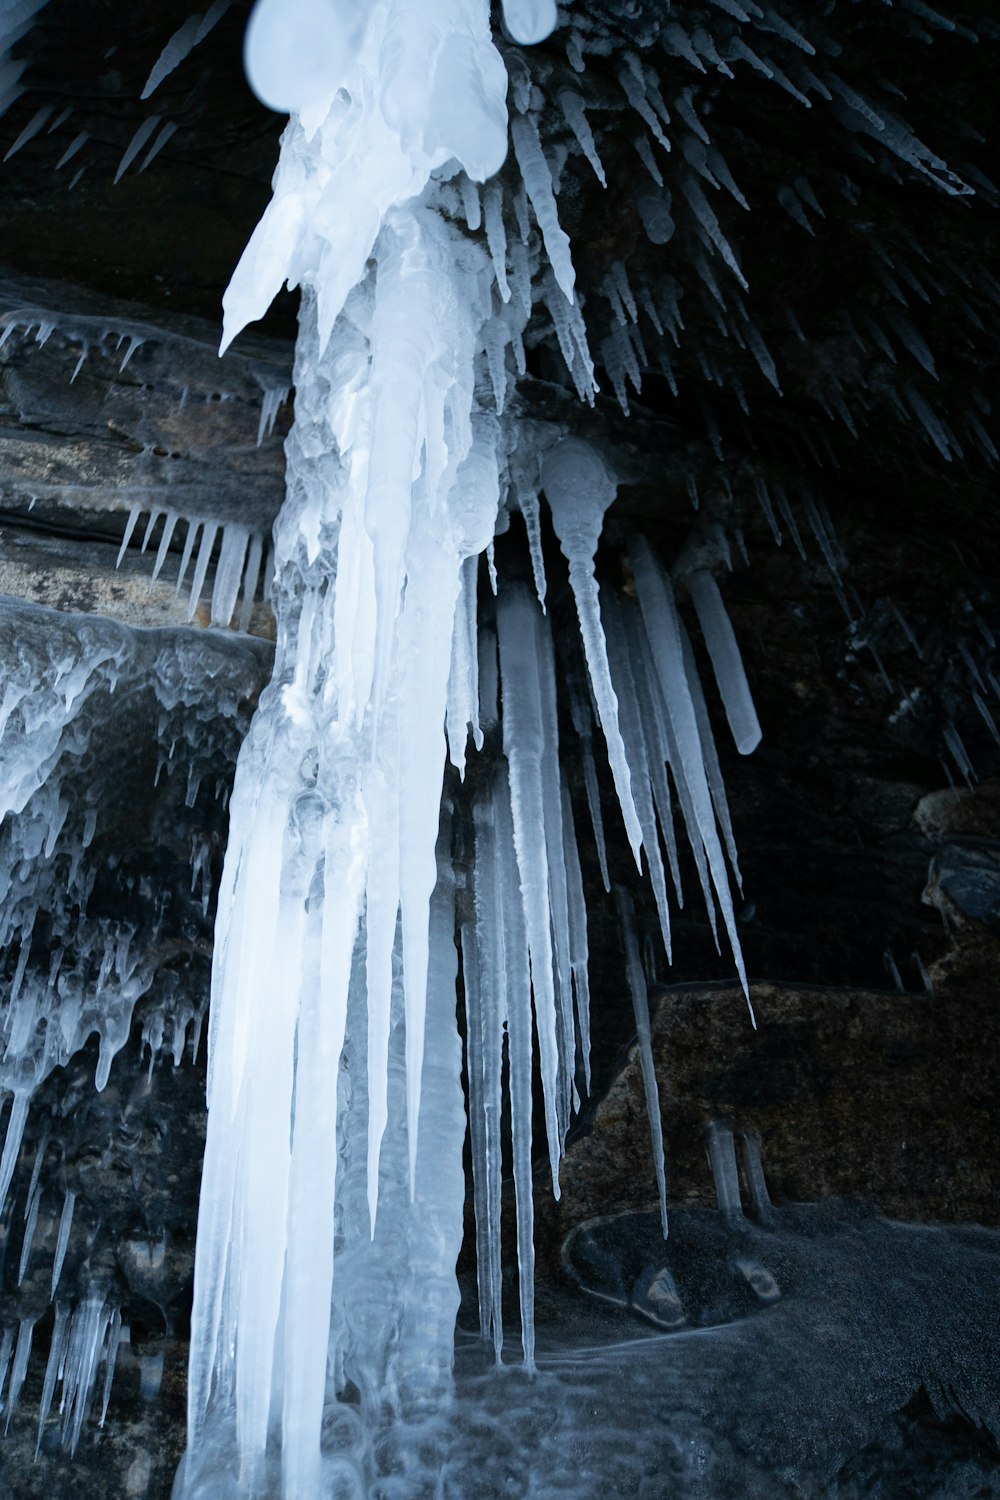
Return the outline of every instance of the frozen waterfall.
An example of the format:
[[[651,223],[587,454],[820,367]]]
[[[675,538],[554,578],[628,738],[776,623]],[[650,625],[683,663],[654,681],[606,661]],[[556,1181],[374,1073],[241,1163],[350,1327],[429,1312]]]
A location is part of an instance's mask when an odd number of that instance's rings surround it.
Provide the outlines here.
[[[658,637],[671,585],[648,549],[634,560],[642,607],[606,637],[594,564],[604,513],[617,492],[611,459],[583,440],[505,417],[508,348],[516,353],[549,257],[556,277],[546,292],[577,385],[593,386],[570,257],[538,132],[523,100],[513,130],[523,185],[512,223],[492,181],[482,230],[477,186],[499,170],[507,149],[507,77],[483,0],[392,1],[379,7],[259,0],[247,33],[247,73],[264,101],[290,112],[271,200],[226,292],[224,346],[265,309],[283,281],[302,286],[294,426],[287,445],[287,496],[274,536],[275,671],[240,755],[216,928],[210,1027],[209,1121],[198,1230],[189,1394],[189,1443],[177,1494],[212,1496],[220,1474],[239,1474],[240,1493],[315,1497],[336,1471],[366,1494],[373,1481],[372,1433],[438,1402],[450,1381],[463,1210],[461,1050],[456,1020],[456,883],[472,890],[473,914],[460,922],[482,1326],[503,1356],[500,1227],[505,1040],[517,1206],[522,1356],[533,1367],[532,1072],[540,1069],[550,1173],[556,1191],[565,1136],[590,1072],[586,907],[559,725],[561,675],[550,624],[527,586],[504,579],[477,647],[478,563],[516,498],[526,518],[544,491],[568,562],[593,700],[635,858],[661,870],[660,833],[673,848],[668,763],[710,903],[717,898],[739,959],[721,839],[705,764],[716,762],[706,718],[697,718],[675,628],[666,657]],[[469,729],[480,746],[497,709],[484,697],[498,641],[503,757],[477,789],[461,862],[443,792],[446,752],[463,769]],[[506,1],[505,20],[513,38],[535,41],[552,29],[555,7]],[[589,745],[590,707],[577,697],[572,719]],[[349,1386],[361,1394],[357,1410],[339,1400]],[[635,675],[649,683],[633,703]]]

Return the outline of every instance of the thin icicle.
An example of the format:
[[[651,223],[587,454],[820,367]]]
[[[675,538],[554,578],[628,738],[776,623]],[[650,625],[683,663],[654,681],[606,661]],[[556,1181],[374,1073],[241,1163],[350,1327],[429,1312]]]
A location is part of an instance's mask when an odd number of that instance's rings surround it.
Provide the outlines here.
[[[559,1070],[559,1049],[545,834],[539,811],[544,806],[543,758],[552,751],[545,741],[545,719],[539,663],[538,621],[542,618],[525,587],[513,584],[500,594],[497,612],[503,704],[504,751],[509,765],[512,816],[539,1042],[550,1167],[554,1190],[558,1197],[558,1169],[562,1146],[557,1113]]]
[[[54,110],[54,105],[48,104],[39,108],[19,134],[3,158],[4,162],[8,160],[37,135],[41,132]]]
[[[143,121],[137,128],[121,159],[113,183],[117,184],[155,131],[161,120],[160,115],[154,115]]]
[[[26,1221],[23,1238],[17,1278],[18,1287],[22,1284],[27,1269],[38,1218],[41,1198],[41,1194],[37,1184],[29,1196]]]
[[[549,167],[544,155],[536,126],[531,116],[518,114],[511,121],[511,138],[526,190],[542,236],[550,266],[567,301],[573,303],[575,278],[569,239],[560,225]]]
[[[496,834],[497,897],[502,902],[507,1009],[509,1079],[517,1227],[517,1239],[522,1345],[525,1368],[534,1370],[534,1273],[532,1151],[532,1026],[529,972],[529,945],[522,904],[523,877],[519,872],[512,804],[515,798],[503,767],[498,769],[493,800]]]
[[[677,614],[669,584],[644,538],[638,537],[632,539],[629,552],[646,630],[691,797],[701,837],[743,988],[753,1018],[747,981],[723,851],[719,841],[695,713],[686,678]]]
[[[549,450],[543,462],[542,481],[562,550],[569,563],[569,577],[576,604],[590,678],[629,841],[637,867],[641,868],[642,834],[632,792],[629,765],[618,722],[618,703],[612,683],[594,569],[594,561],[606,511],[617,495],[617,481],[594,449],[581,439],[566,438]]]
[[[74,1191],[66,1190],[58,1229],[56,1246],[54,1255],[51,1285],[51,1297],[54,1299],[62,1272],[73,1223],[76,1195]]]
[[[564,777],[562,783],[562,814],[569,922],[570,953],[581,1055],[584,1073],[585,1090],[589,1094],[591,1084],[591,1056],[589,965],[589,952],[586,903],[569,790]]]
[[[154,139],[139,168],[140,173],[146,171],[153,161],[161,152],[179,128],[177,122],[167,121],[162,126]]]
[[[130,542],[142,510],[142,506],[132,506],[129,512],[121,545],[116,560],[116,567],[120,566]]]
[[[199,604],[212,553],[216,535],[220,527],[215,523],[205,521],[193,576],[188,609],[188,621],[193,620]]]
[[[35,1454],[37,1460],[40,1450],[45,1427],[51,1407],[56,1385],[62,1365],[68,1321],[69,1308],[66,1302],[57,1302],[55,1306],[54,1323],[39,1408],[39,1420]]]
[[[580,757],[583,770],[586,795],[604,889],[610,895],[611,889],[607,860],[606,840],[596,770],[592,748],[591,709],[585,693],[574,675],[566,677],[572,722],[580,741]]]
[[[605,605],[604,615],[609,662],[619,704],[620,724],[631,774],[631,782],[642,833],[649,876],[655,898],[665,950],[670,962],[672,950],[669,906],[652,795],[650,762],[656,748],[647,746],[646,730],[640,710],[640,696],[633,671],[633,661],[618,599],[609,591]]]
[[[19,1321],[17,1340],[10,1376],[6,1405],[5,1433],[9,1430],[11,1419],[18,1405],[27,1370],[36,1318],[26,1317]]]
[[[587,119],[583,99],[575,90],[565,88],[560,91],[557,97],[557,102],[581,149],[602,187],[607,187],[607,180],[590,125]]]
[[[510,301],[511,292],[507,277],[506,265],[507,245],[506,230],[503,217],[503,192],[499,181],[492,179],[486,186],[484,192],[484,211],[486,234],[498,290],[504,304]]]
[[[166,511],[164,524],[150,580],[150,589],[159,575],[167,556],[178,518],[174,512]]]
[[[167,42],[152,69],[140,96],[142,100],[148,98],[170,73],[174,71],[209,33],[227,11],[232,0],[214,0],[204,15],[198,13],[189,17]]]
[[[627,979],[632,999],[644,1092],[651,1139],[654,1169],[657,1181],[662,1231],[665,1239],[668,1235],[667,1197],[662,1122],[653,1053],[647,991],[636,931],[634,910],[631,898],[622,888],[616,887],[615,892],[621,936],[625,954]]]
[[[260,573],[264,545],[262,535],[254,532],[251,536],[244,575],[237,629],[242,633],[246,633],[250,627]]]
[[[715,578],[706,569],[698,569],[686,580],[709,653],[719,690],[737,749],[741,755],[750,754],[761,741],[761,731],[738,645]]]

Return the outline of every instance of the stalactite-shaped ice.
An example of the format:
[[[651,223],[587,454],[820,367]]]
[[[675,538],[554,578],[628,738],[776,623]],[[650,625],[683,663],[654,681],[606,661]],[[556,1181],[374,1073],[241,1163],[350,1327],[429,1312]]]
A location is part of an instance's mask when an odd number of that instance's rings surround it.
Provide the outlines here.
[[[546,714],[539,663],[540,651],[537,609],[524,587],[513,585],[501,591],[497,610],[503,713],[504,750],[510,770],[510,796],[532,980],[543,1085],[550,1166],[554,1188],[557,1184],[562,1144],[557,1105],[560,1068],[560,1053],[556,996],[553,978],[553,955],[547,854],[544,823],[539,814],[544,805],[543,765],[556,753],[545,734]]]
[[[594,569],[594,560],[605,513],[617,494],[617,482],[595,450],[582,439],[565,438],[548,450],[543,461],[542,482],[562,551],[568,560],[570,582],[574,593],[591,682],[630,845],[637,865],[641,867],[642,835],[632,793],[629,766],[618,722],[618,705],[611,679]]]
[[[658,1188],[661,1223],[664,1239],[668,1234],[667,1194],[662,1123],[653,1055],[647,992],[636,931],[634,909],[629,894],[619,887],[616,891],[620,928],[625,955],[627,980],[632,998],[644,1091],[652,1145],[654,1169]]]
[[[573,724],[580,741],[580,755],[583,768],[586,797],[605,891],[610,894],[611,889],[607,860],[606,840],[596,770],[593,753],[592,721],[590,704],[580,682],[571,674],[567,679],[570,710]]]
[[[511,138],[528,198],[534,211],[553,273],[567,301],[574,302],[575,271],[573,266],[569,239],[560,225],[550,170],[542,149],[537,127],[530,115],[518,114],[511,121]]]
[[[688,578],[687,583],[698,617],[736,746],[741,755],[750,754],[760,742],[761,731],[736,638],[715,579],[706,569],[697,569]]]
[[[587,119],[583,99],[575,90],[566,88],[560,91],[558,97],[558,104],[578,143],[580,148],[602,186],[607,187],[607,180],[590,124]]]
[[[605,607],[605,621],[609,659],[613,678],[616,683],[621,717],[621,727],[626,749],[637,811],[643,835],[643,845],[668,960],[671,955],[671,928],[665,876],[656,828],[656,817],[651,789],[650,748],[647,742],[647,726],[640,708],[641,700],[633,671],[633,658],[617,598],[609,592]]]
[[[684,666],[676,609],[668,582],[657,565],[647,542],[641,536],[630,543],[630,556],[647,635],[676,740],[679,758],[692,800],[693,809],[740,978],[749,1003],[749,989],[737,930],[731,893],[705,769],[703,751]]]
[[[503,932],[507,994],[508,1049],[514,1174],[517,1221],[517,1239],[522,1347],[525,1367],[534,1369],[534,1267],[532,1169],[532,1022],[529,971],[529,937],[524,917],[514,821],[512,816],[513,794],[502,766],[498,771],[493,801],[496,824],[495,862],[497,887],[504,913]]]

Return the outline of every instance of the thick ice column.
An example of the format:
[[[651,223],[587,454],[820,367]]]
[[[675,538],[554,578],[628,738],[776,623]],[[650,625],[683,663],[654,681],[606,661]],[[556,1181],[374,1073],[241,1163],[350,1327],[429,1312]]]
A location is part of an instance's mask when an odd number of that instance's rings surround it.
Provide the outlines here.
[[[523,1357],[527,1370],[534,1370],[534,1264],[532,1170],[532,1077],[533,1055],[528,933],[521,894],[511,787],[505,770],[501,765],[496,774],[493,791],[495,880],[498,898],[502,905],[502,926],[505,967],[512,1140],[517,1220],[517,1244]]]
[[[465,1108],[461,1083],[461,1047],[456,1016],[455,878],[451,850],[451,808],[443,807],[438,854],[438,880],[430,903],[426,1022],[427,1038],[413,1200],[408,1209],[405,1248],[406,1275],[400,1317],[399,1343],[393,1357],[393,1371],[405,1403],[422,1403],[445,1396],[453,1368],[454,1328],[460,1300],[455,1268],[462,1241],[465,1188],[462,1154],[465,1126]]]

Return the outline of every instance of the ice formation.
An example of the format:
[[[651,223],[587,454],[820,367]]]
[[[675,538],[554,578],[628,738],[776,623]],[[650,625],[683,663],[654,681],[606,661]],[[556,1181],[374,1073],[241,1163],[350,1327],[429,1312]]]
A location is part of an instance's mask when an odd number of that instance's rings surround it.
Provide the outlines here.
[[[650,553],[634,559],[645,617],[606,637],[593,560],[616,485],[607,464],[588,442],[504,419],[506,345],[517,347],[531,308],[532,211],[555,278],[545,295],[571,370],[585,393],[593,378],[549,166],[524,99],[511,127],[524,198],[515,197],[513,234],[495,184],[487,186],[484,237],[476,183],[490,178],[506,155],[505,69],[477,0],[444,0],[419,14],[401,0],[374,11],[262,0],[247,33],[247,72],[265,100],[291,111],[271,202],[226,292],[224,344],[264,309],[284,279],[303,287],[285,506],[277,523],[271,597],[279,624],[275,670],[240,758],[217,924],[211,1017],[208,1137],[199,1221],[189,1397],[190,1444],[180,1492],[198,1496],[234,1444],[246,1491],[318,1494],[324,1464],[349,1461],[363,1490],[372,1455],[364,1445],[323,1453],[324,1413],[350,1380],[370,1426],[444,1391],[450,1373],[462,1191],[451,819],[440,815],[446,750],[462,769],[466,742],[497,716],[476,643],[478,559],[491,543],[504,494],[520,507],[537,539],[541,492],[568,560],[590,684],[634,854],[661,868],[653,797],[675,869],[668,758],[710,901],[717,900],[739,956],[703,738],[664,575]],[[495,614],[504,759],[473,803],[472,914],[462,928],[482,1324],[503,1356],[500,1262],[501,1089],[506,1035],[518,1228],[523,1358],[534,1365],[531,1134],[534,1028],[553,1186],[571,1117],[590,1072],[586,914],[573,814],[560,755],[556,654],[548,623],[530,589],[501,579]],[[513,36],[548,27],[544,7],[507,6]],[[582,741],[592,739],[589,702],[577,695],[572,715]],[[649,677],[641,728],[631,706],[636,672]],[[675,646],[665,665],[656,638],[667,620]],[[394,1288],[365,1317],[372,1281]],[[634,721],[618,725],[623,689]],[[667,898],[660,868],[659,898],[666,931]]]
[[[559,195],[571,152],[605,183],[601,136],[568,78],[596,61],[634,138],[639,221],[656,251],[678,239],[720,334],[777,391],[780,371],[757,323],[727,203],[749,207],[713,136],[717,123],[694,81],[751,71],[804,108],[829,107],[857,151],[862,134],[898,166],[954,196],[968,188],[896,118],[836,77],[834,47],[817,47],[770,9],[717,0],[698,24],[633,16],[637,50],[625,53],[609,17],[571,8],[559,68],[532,70],[491,28],[485,0],[258,0],[246,36],[246,69],[261,99],[289,115],[270,202],[226,293],[223,346],[264,311],[285,280],[303,290],[285,504],[275,528],[266,589],[278,623],[275,670],[240,757],[217,921],[212,983],[208,1135],[199,1223],[189,1396],[189,1446],[177,1493],[318,1495],[333,1475],[370,1493],[393,1429],[424,1414],[449,1388],[457,1297],[454,1267],[462,1230],[462,1103],[455,930],[460,929],[482,1332],[504,1358],[500,1182],[506,1165],[515,1178],[522,1359],[533,1369],[532,1082],[540,1074],[546,1154],[555,1191],[566,1133],[590,1077],[587,912],[569,770],[578,764],[605,889],[613,885],[595,757],[603,741],[628,842],[648,874],[667,954],[673,901],[681,902],[682,831],[714,931],[721,922],[745,987],[732,890],[740,881],[732,823],[695,653],[676,600],[690,598],[738,751],[749,753],[761,736],[750,688],[710,557],[670,574],[641,535],[616,559],[627,585],[618,589],[597,553],[617,484],[606,439],[527,419],[509,398],[525,369],[528,320],[547,320],[581,403],[594,402],[596,363],[625,412],[646,371],[650,328],[666,382],[677,392],[667,342],[682,344],[684,288],[637,255],[613,262],[584,308]],[[70,969],[39,979],[29,963],[35,875],[63,838],[62,762],[85,744],[90,693],[109,689],[131,648],[100,632],[79,657],[42,662],[44,732],[29,736],[12,674],[9,836],[25,894],[5,906],[6,944],[20,943],[6,1025],[11,1103],[0,1185],[11,1182],[35,1074],[90,1025],[101,1037],[101,1082],[145,980],[134,943],[102,932],[77,990]],[[145,470],[128,489],[122,553],[140,536],[160,572],[187,522],[176,588],[191,584],[192,614],[212,577],[211,620],[246,629],[265,562],[266,524],[200,491],[188,506],[159,482],[154,444],[137,427]],[[99,1288],[73,1306],[58,1301],[42,1421],[61,1377],[70,1445],[104,1363],[104,1406],[123,1329]],[[64,319],[31,302],[8,307],[0,342],[72,349],[72,382],[114,346],[120,376],[151,356],[143,327]],[[864,337],[916,366],[905,405],[942,458],[960,451],[954,423],[924,393],[934,356],[911,320],[893,307]],[[618,899],[666,1231],[666,1172],[634,909],[623,891]],[[555,637],[546,607],[545,540],[550,523],[567,561],[580,640]],[[558,18],[551,0],[504,0],[505,37],[524,45],[549,37]],[[218,2],[171,36],[145,84],[147,97],[223,15]],[[747,481],[778,543],[803,537],[787,495],[757,472]],[[727,1217],[741,1215],[733,1132],[720,1124],[707,1142]],[[143,117],[117,165],[118,176],[154,160],[175,123],[153,113]],[[496,570],[492,540],[523,517],[535,587]],[[806,493],[801,508],[851,616],[836,541],[822,507]],[[24,1382],[34,1324],[24,1319],[0,1346],[11,1405]],[[58,1206],[50,1287],[58,1300],[78,1212],[69,1190]],[[778,204],[805,233],[824,212],[806,177],[781,186]],[[838,389],[835,374],[816,398],[854,433],[866,393]],[[288,385],[272,370],[259,382],[259,440],[271,427]],[[469,739],[483,754],[465,804],[452,806],[445,758],[465,773]],[[39,1177],[24,1199],[23,1275],[36,1255]],[[38,5],[0,8],[0,49],[12,32]],[[44,105],[11,147],[20,150],[51,124]],[[759,1156],[744,1142],[745,1171],[760,1209]],[[722,443],[707,400],[698,401],[721,473]],[[654,41],[678,75],[666,82],[645,58]],[[957,728],[945,735],[959,770],[972,774]],[[724,385],[711,351],[699,353],[706,384]],[[695,507],[702,503],[693,466],[684,478]],[[205,890],[203,848],[191,860]],[[85,145],[78,132],[59,165]]]
[[[104,1420],[123,1330],[120,1308],[127,1293],[98,1244],[103,1234],[92,1200],[80,1211],[75,1187],[60,1188],[72,1129],[73,1090],[68,1064],[96,1037],[91,1086],[105,1092],[115,1058],[140,1018],[151,1067],[160,1054],[172,1055],[175,1066],[197,1051],[206,1006],[162,956],[172,938],[167,883],[154,903],[139,848],[123,859],[114,850],[118,798],[129,793],[135,770],[162,785],[144,792],[168,808],[172,836],[216,802],[218,773],[235,751],[249,699],[268,654],[257,645],[218,635],[195,643],[186,629],[135,632],[116,622],[66,614],[5,599],[0,628],[0,895],[6,996],[0,1032],[0,1085],[5,1099],[0,1194],[6,1241],[16,1249],[17,1284],[27,1295],[26,1315],[0,1329],[0,1389],[6,1375],[5,1421],[8,1425],[21,1399],[36,1322],[49,1297],[56,1317],[38,1412],[40,1446],[58,1389],[62,1446],[74,1450],[89,1414]],[[121,750],[131,744],[135,766]]]

